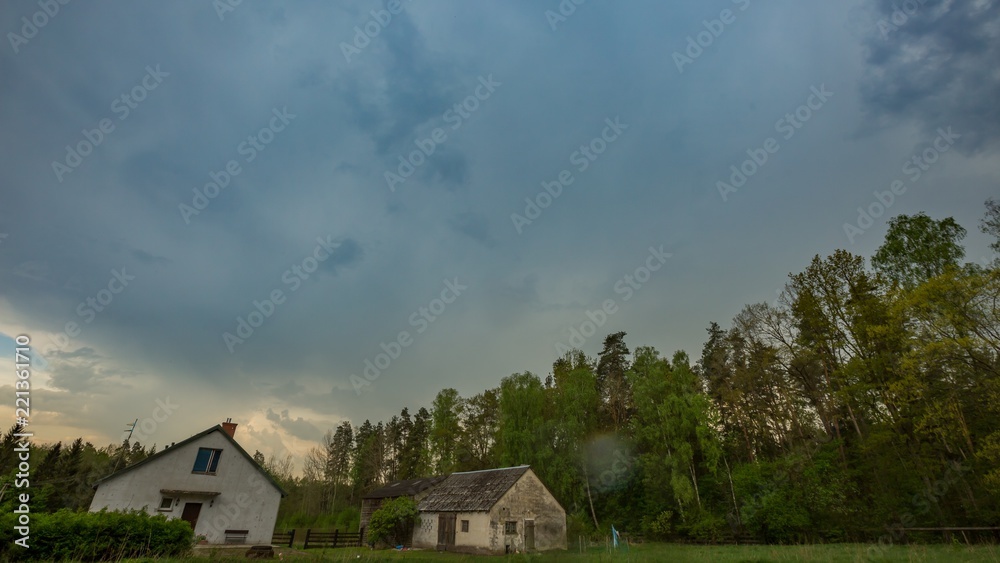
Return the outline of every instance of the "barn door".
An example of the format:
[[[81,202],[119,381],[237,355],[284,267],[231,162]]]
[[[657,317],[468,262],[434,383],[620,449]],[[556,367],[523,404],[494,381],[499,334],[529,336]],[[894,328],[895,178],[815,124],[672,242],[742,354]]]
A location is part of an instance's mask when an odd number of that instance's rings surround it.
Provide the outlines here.
[[[192,503],[185,503],[182,513],[181,518],[186,521],[191,525],[192,530],[194,530],[202,507],[202,503]]]
[[[529,552],[534,551],[535,547],[534,526],[534,520],[524,520],[525,538],[525,550]]]
[[[456,527],[456,514],[440,514],[438,518],[438,541],[437,550],[445,550],[455,545]]]

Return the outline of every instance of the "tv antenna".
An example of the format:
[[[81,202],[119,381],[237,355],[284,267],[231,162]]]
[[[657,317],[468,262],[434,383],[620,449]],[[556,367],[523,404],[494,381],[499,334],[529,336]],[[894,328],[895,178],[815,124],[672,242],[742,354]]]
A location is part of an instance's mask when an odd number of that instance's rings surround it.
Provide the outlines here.
[[[125,440],[130,440],[138,421],[138,419],[137,418],[134,422],[127,426],[125,430],[129,431],[128,432],[128,435]]]

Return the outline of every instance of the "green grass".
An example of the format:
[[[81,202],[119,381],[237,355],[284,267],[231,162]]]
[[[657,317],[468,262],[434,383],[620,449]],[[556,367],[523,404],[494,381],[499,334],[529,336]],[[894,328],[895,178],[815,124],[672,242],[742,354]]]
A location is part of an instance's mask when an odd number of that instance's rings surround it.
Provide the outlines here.
[[[867,544],[834,544],[791,546],[700,546],[654,543],[647,543],[609,554],[606,550],[595,548],[586,553],[571,551],[529,555],[477,556],[422,550],[397,552],[393,550],[371,550],[366,548],[312,549],[307,552],[277,548],[284,561],[349,561],[369,563],[379,561],[421,561],[468,562],[474,561],[577,562],[655,562],[686,563],[690,562],[759,563],[805,561],[828,562],[905,562],[909,563],[988,562],[1000,562],[1000,547],[988,545],[969,546],[927,545],[892,546],[880,551],[878,547]],[[214,558],[205,555],[184,560],[198,562],[213,561],[246,561],[241,550],[235,550],[228,553],[216,552]],[[170,559],[161,562],[182,560]]]

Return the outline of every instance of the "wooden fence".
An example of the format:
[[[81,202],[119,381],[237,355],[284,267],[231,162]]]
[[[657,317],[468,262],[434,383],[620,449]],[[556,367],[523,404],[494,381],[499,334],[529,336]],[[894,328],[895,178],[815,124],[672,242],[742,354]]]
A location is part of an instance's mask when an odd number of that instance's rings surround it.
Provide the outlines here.
[[[316,548],[320,548],[359,547],[363,545],[363,532],[341,532],[336,529],[332,531],[326,531],[307,529],[306,531],[303,549]]]
[[[271,543],[275,545],[292,548],[295,536],[295,529],[279,531],[273,532]]]

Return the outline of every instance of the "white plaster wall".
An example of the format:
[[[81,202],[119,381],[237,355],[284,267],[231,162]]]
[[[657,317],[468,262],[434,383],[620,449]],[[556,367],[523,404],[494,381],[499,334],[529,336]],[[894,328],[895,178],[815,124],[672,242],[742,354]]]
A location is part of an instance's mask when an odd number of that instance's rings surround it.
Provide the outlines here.
[[[487,512],[459,512],[455,513],[456,519],[455,548],[467,551],[488,551],[490,547],[490,518]],[[438,531],[438,519],[440,514],[448,514],[450,513],[420,513],[421,523],[414,527],[413,546],[432,549],[437,547]],[[461,520],[469,520],[469,532],[462,532]]]
[[[456,522],[456,546],[469,547],[477,548],[477,550],[490,550],[490,536],[491,530],[489,513],[483,512],[476,512],[474,513],[459,513]],[[468,533],[461,532],[461,520],[468,519],[470,523]]]
[[[423,513],[419,513],[420,522],[414,526],[414,529],[412,542],[414,547],[428,548],[432,548],[436,547],[437,541],[437,525],[438,513]]]
[[[143,510],[151,514],[163,514],[170,518],[180,518],[185,502],[202,502],[202,507],[194,533],[205,536],[209,543],[224,543],[224,530],[229,529],[249,529],[247,542],[254,544],[270,544],[281,498],[280,492],[232,444],[221,432],[213,432],[194,442],[172,448],[159,458],[99,485],[89,511],[110,510]],[[198,450],[202,447],[222,450],[216,475],[193,474],[192,470]],[[157,511],[162,495],[160,489],[221,492],[214,499],[206,497],[183,497],[168,511]]]

